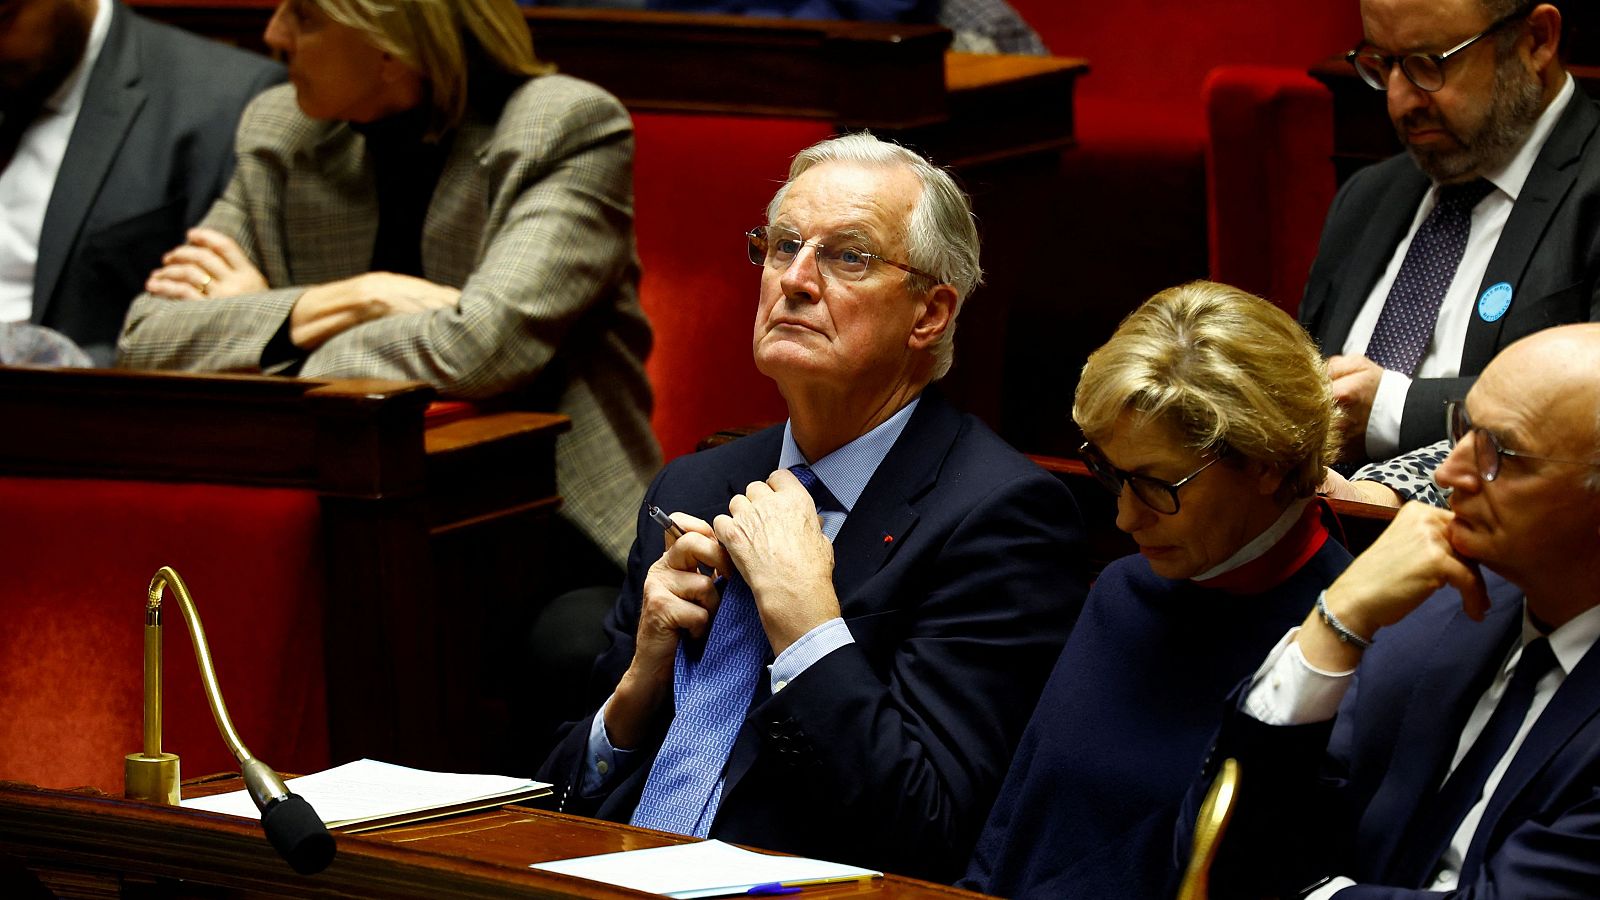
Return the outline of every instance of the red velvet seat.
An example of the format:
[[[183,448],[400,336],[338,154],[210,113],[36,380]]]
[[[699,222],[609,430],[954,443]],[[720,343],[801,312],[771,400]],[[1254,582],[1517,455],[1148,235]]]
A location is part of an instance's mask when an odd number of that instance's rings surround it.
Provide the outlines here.
[[[655,330],[655,345],[646,367],[655,391],[654,429],[667,460],[692,450],[701,438],[720,429],[781,420],[787,412],[773,382],[757,371],[750,355],[760,272],[745,259],[742,232],[764,222],[767,202],[784,179],[794,154],[833,133],[829,124],[805,120],[635,113],[636,143],[635,166],[636,231],[643,272],[640,298]]]
[[[123,755],[142,749],[142,611],[150,578],[161,565],[172,565],[189,585],[210,640],[221,686],[237,728],[252,752],[281,771],[316,771],[329,765],[322,640],[323,606],[319,499],[310,491],[190,484],[0,477],[0,549],[5,581],[0,593],[6,637],[0,648],[0,779],[61,787],[87,785],[121,793]],[[165,600],[165,749],[180,754],[184,778],[237,768],[218,735],[202,693],[187,629],[170,590]]]
[[[1211,276],[1270,299],[1292,314],[1296,313],[1310,266],[1314,259],[1324,217],[1334,195],[1332,100],[1327,88],[1297,69],[1259,66],[1223,66],[1212,70],[1203,87],[1210,134],[1206,154]]]
[[[1209,275],[1265,294],[1290,308],[1297,304],[1305,270],[1304,231],[1312,229],[1312,254],[1331,189],[1331,172],[1315,154],[1325,142],[1331,153],[1331,115],[1302,74],[1312,65],[1351,46],[1362,34],[1355,0],[1312,0],[1291,4],[1257,0],[1218,0],[1195,4],[1156,0],[1131,0],[1120,4],[1060,3],[1049,0],[1011,0],[1056,55],[1088,57],[1092,70],[1078,87],[1082,163],[1068,163],[1090,171],[1077,179],[1088,182],[1103,167],[1110,182],[1126,177],[1116,158],[1139,158],[1146,180],[1174,185],[1206,184],[1206,207],[1198,212],[1185,194],[1168,203],[1126,181],[1131,208],[1122,217],[1124,236],[1133,251],[1120,260],[1133,277],[1149,271],[1154,260],[1137,254],[1148,242],[1143,223],[1158,222],[1181,242],[1172,249],[1181,258],[1209,242]],[[1225,72],[1205,81],[1219,65]]]

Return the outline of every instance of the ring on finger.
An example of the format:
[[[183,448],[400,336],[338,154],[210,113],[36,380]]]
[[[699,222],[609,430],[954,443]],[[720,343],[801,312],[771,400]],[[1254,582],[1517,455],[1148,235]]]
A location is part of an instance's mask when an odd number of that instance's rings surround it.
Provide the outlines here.
[[[214,278],[208,273],[203,273],[204,280],[199,284],[198,288],[203,295],[209,296],[209,290]]]

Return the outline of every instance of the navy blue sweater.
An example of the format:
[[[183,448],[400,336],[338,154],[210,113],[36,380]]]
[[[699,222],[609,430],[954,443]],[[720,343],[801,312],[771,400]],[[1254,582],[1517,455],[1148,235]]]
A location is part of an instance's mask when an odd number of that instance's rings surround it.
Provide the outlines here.
[[[1022,739],[961,886],[1007,898],[1113,898],[1171,897],[1179,871],[1173,840],[1179,806],[1220,723],[1224,698],[1257,667],[1287,629],[1301,622],[1319,594],[1349,563],[1350,554],[1330,538],[1302,567],[1275,587],[1254,595],[1235,594],[1156,576],[1142,557],[1130,555],[1111,564],[1096,581]]]

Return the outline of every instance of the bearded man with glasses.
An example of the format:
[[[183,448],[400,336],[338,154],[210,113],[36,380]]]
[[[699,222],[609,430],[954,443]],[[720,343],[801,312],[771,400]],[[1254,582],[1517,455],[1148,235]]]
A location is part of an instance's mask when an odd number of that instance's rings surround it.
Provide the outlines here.
[[[1441,439],[1443,402],[1463,395],[1494,354],[1515,340],[1553,324],[1595,320],[1600,301],[1600,111],[1564,69],[1560,56],[1564,0],[1360,0],[1364,37],[1346,57],[1364,83],[1386,95],[1388,114],[1407,153],[1358,172],[1344,185],[1331,208],[1298,314],[1329,358],[1337,398],[1346,412],[1341,457],[1352,468],[1364,460],[1383,460]]]
[[[1272,651],[1226,720],[1211,759],[1239,758],[1245,782],[1211,887],[1226,896],[1301,895],[1387,898],[1422,896],[1576,898],[1600,895],[1600,589],[1600,323],[1554,327],[1513,344],[1487,367],[1463,402],[1450,404],[1451,450],[1434,477],[1450,491],[1450,510],[1408,503],[1385,532],[1326,590],[1316,609]]]
[[[741,236],[761,278],[751,346],[759,371],[775,380],[789,408],[787,423],[669,463],[647,491],[622,593],[605,624],[610,646],[595,662],[595,714],[571,726],[543,768],[567,811],[942,880],[959,875],[1029,714],[1085,595],[1084,546],[1075,506],[1062,485],[941,397],[933,382],[951,367],[956,316],[979,279],[977,232],[966,197],[946,173],[905,149],[862,133],[833,139],[801,152],[768,209],[768,223]],[[719,356],[750,351],[723,346],[684,378],[700,379],[714,398]]]

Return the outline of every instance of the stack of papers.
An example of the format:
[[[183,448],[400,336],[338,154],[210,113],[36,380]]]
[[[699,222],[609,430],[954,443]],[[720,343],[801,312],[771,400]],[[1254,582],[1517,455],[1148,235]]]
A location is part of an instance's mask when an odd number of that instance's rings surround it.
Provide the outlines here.
[[[308,801],[329,828],[338,828],[353,833],[493,807],[550,794],[550,784],[505,776],[438,773],[364,759],[311,775],[287,780],[288,788]],[[256,818],[260,814],[246,791],[241,791],[181,801],[185,808]]]
[[[577,858],[537,864],[533,868],[676,898],[695,898],[745,894],[769,894],[790,893],[786,889],[806,885],[866,880],[882,876],[882,872],[807,858],[769,855],[745,850],[714,839],[700,842]]]

